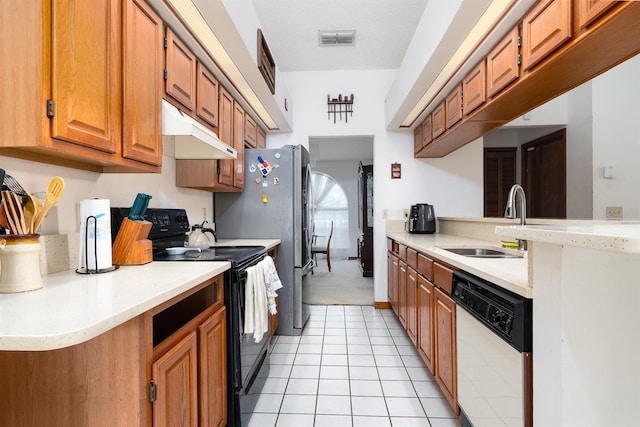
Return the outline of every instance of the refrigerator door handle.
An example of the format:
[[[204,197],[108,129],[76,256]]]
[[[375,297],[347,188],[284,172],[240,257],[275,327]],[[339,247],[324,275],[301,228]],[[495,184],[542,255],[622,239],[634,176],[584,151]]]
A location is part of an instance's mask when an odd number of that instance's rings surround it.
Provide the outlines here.
[[[311,259],[303,266],[302,270],[302,274],[303,276],[311,272],[315,266],[315,263],[313,259]]]

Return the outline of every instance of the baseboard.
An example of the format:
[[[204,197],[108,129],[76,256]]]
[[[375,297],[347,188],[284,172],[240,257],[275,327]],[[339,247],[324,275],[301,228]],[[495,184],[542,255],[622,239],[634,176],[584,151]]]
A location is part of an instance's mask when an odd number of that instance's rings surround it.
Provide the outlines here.
[[[384,301],[375,301],[374,304],[374,308],[377,309],[391,309],[391,305],[390,302]]]

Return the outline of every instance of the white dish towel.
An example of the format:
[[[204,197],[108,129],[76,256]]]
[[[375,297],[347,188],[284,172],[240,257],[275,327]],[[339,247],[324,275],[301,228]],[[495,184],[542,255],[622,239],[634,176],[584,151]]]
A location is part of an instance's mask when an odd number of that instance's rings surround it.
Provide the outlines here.
[[[262,266],[267,294],[269,314],[274,315],[277,313],[277,309],[275,301],[275,297],[277,296],[277,290],[281,289],[283,286],[278,274],[272,257],[266,256],[258,265]]]
[[[265,334],[268,330],[267,294],[262,265],[258,265],[246,268],[247,278],[245,286],[245,316],[244,333],[248,334],[252,333],[256,343],[260,342]]]

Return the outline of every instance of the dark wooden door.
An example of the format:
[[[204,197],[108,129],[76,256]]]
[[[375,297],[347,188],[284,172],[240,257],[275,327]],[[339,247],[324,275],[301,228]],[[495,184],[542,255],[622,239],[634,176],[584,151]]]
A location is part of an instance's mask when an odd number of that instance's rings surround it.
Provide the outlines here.
[[[506,147],[508,148],[484,148],[484,217],[503,217],[508,193],[512,185],[516,183],[516,156],[517,148]]]
[[[566,130],[562,129],[522,145],[522,181],[527,200],[527,216],[534,218],[566,218]]]

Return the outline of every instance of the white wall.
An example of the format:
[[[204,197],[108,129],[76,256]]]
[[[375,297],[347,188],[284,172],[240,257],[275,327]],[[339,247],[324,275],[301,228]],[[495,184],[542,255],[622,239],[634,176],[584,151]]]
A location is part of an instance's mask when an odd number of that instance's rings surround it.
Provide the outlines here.
[[[636,57],[598,77],[592,81],[593,99],[593,215],[594,219],[605,219],[605,206],[624,206],[624,220],[640,220],[640,169],[638,165],[640,154],[640,56]],[[616,175],[615,179],[603,179],[603,166],[614,166]]]
[[[46,191],[50,177],[60,175],[65,181],[65,191],[60,201],[50,212],[42,224],[42,235],[75,233],[79,231],[78,209],[80,200],[90,198],[106,198],[111,200],[111,206],[130,207],[138,192],[151,194],[150,207],[174,208],[186,208],[190,222],[194,223],[203,221],[203,209],[206,209],[206,219],[212,220],[212,196],[210,192],[175,187],[175,160],[164,155],[162,174],[101,174],[5,157],[0,157],[0,164],[8,173],[17,178],[24,188],[31,192]]]
[[[375,301],[387,301],[387,291],[385,222],[382,218],[382,209],[388,210],[390,219],[402,219],[403,209],[415,203],[427,202],[435,205],[436,216],[482,216],[482,143],[481,139],[462,148],[442,159],[413,159],[413,132],[409,130],[402,132],[388,132],[385,127],[385,98],[395,74],[394,70],[359,71],[304,72],[284,73],[290,92],[295,100],[293,112],[295,125],[292,133],[268,134],[267,147],[277,147],[287,144],[302,144],[309,147],[308,137],[331,136],[374,136],[374,273]],[[349,116],[348,123],[327,118],[327,93],[334,97],[340,94],[351,95],[355,95],[353,116]],[[402,164],[402,179],[390,180],[390,167],[395,161]]]

